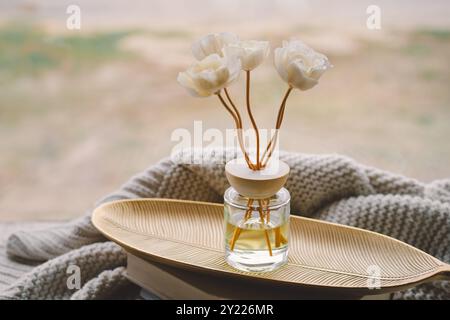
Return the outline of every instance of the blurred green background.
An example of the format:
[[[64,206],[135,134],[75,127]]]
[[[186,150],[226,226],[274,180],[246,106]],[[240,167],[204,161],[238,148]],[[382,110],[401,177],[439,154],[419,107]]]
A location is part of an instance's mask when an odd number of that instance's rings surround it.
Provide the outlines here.
[[[335,67],[325,74],[318,86],[307,92],[296,91],[289,100],[281,138],[281,147],[286,150],[310,153],[342,153],[368,165],[375,166],[426,181],[450,177],[450,3],[446,1],[376,1],[381,10],[381,30],[368,30],[366,8],[372,1],[341,1],[337,3],[326,1],[197,1],[76,1],[81,9],[81,30],[66,29],[67,7],[72,1],[8,1],[0,0],[0,220],[47,219],[64,219],[80,215],[102,196],[114,190],[130,176],[168,155],[176,143],[170,140],[171,133],[178,128],[193,130],[194,120],[203,120],[203,128],[231,128],[233,124],[214,98],[202,99],[192,98],[176,83],[176,75],[192,62],[190,47],[193,40],[207,33],[225,31],[236,32],[242,39],[263,39],[271,41],[272,48],[280,46],[282,40],[297,37],[329,57]],[[271,56],[263,66],[254,71],[252,86],[256,117],[261,127],[271,128],[285,85],[275,72]],[[230,89],[242,106],[244,84],[241,80]]]

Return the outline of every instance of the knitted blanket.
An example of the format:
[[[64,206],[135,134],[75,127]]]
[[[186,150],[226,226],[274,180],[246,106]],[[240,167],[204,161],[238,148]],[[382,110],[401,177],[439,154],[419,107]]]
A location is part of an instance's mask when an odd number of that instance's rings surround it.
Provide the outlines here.
[[[293,213],[380,232],[408,243],[446,262],[450,263],[450,179],[436,181],[427,184],[408,178],[361,165],[350,159],[339,155],[311,155],[288,153],[281,153],[280,158],[290,165],[291,171],[286,187],[291,193],[291,209]],[[89,212],[77,220],[39,230],[24,230],[15,232],[7,239],[6,248],[9,259],[32,264],[41,263],[0,291],[0,299],[85,299],[128,298],[136,295],[136,288],[125,277],[126,254],[119,246],[107,240],[92,226]],[[223,161],[205,161],[201,164],[188,165],[173,159],[165,159],[129,180],[117,191],[101,200],[97,205],[105,202],[122,199],[159,197],[214,202],[223,202],[222,196],[228,185],[224,173]],[[393,295],[394,299],[450,299],[450,281],[435,281]],[[69,268],[72,264],[79,267],[81,277],[79,287],[68,286]],[[0,265],[0,277],[3,270]]]

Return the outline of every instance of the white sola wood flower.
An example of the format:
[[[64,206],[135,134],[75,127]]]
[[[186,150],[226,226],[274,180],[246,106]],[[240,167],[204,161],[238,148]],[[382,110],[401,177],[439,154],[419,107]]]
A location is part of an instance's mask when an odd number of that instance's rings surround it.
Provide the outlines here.
[[[289,84],[289,86],[303,90],[307,90],[313,87],[317,84],[319,79],[325,71],[331,67],[327,57],[324,55],[315,51],[299,40],[293,40],[288,42],[284,41],[282,47],[274,50],[274,61],[276,69],[283,80]]]
[[[229,86],[234,81],[237,79],[241,70],[241,63],[237,57],[222,57],[217,54],[212,54],[201,60],[195,63],[184,72],[180,72],[177,79],[179,83],[189,91],[193,96],[206,97],[217,93],[222,89]]]
[[[308,90],[315,86],[324,72],[331,67],[327,57],[317,52],[298,40],[284,41],[282,47],[275,50],[274,55],[274,61],[276,69],[281,77],[288,85],[278,111],[275,126],[276,131],[267,145],[264,152],[260,154],[259,131],[251,109],[250,96],[250,77],[251,71],[260,65],[269,54],[269,42],[253,40],[247,41],[240,41],[236,35],[229,33],[208,34],[192,45],[192,51],[197,61],[185,71],[178,74],[178,82],[194,96],[205,97],[216,95],[226,110],[234,120],[238,136],[238,141],[248,167],[252,170],[262,170],[267,166],[277,144],[278,130],[281,126],[286,107],[286,102],[293,89]],[[246,72],[246,109],[256,136],[256,151],[255,162],[251,159],[244,142],[243,131],[243,122],[239,109],[233,101],[227,87],[238,78],[241,70]]]
[[[208,56],[212,54],[216,54],[222,57],[223,55],[223,50],[226,46],[239,41],[238,36],[232,33],[223,32],[221,33],[209,34],[205,36],[193,43],[192,48],[192,52],[194,56],[197,60],[202,60]]]
[[[261,64],[268,55],[270,50],[268,41],[248,40],[250,41],[241,41],[229,44],[225,47],[225,51],[226,55],[231,56],[237,56],[241,61],[242,69],[246,71],[250,71],[254,69]]]

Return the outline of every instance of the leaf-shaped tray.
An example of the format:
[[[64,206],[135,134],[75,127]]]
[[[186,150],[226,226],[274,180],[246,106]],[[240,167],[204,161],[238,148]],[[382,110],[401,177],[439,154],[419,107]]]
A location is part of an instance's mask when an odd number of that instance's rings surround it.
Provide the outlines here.
[[[249,273],[238,271],[228,266],[224,259],[223,238],[223,205],[201,202],[161,199],[137,199],[135,200],[122,200],[104,204],[95,210],[92,217],[92,222],[106,237],[120,245],[130,252],[150,260],[182,268],[186,268],[226,277],[244,278],[261,282],[271,282],[276,285],[297,286],[308,288],[343,291],[347,294],[368,295],[397,291],[425,281],[450,277],[450,266],[422,251],[402,242],[384,235],[360,229],[291,215],[290,226],[289,259],[287,264],[274,271],[263,273]],[[381,288],[377,290],[370,290],[369,285],[376,279]],[[381,273],[379,279],[374,278],[378,269]]]

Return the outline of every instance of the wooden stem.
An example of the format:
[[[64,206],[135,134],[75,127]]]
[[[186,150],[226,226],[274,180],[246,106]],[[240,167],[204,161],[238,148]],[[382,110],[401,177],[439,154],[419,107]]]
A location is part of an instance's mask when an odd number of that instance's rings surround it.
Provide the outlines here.
[[[233,251],[236,243],[239,237],[242,230],[240,227],[236,226],[234,232],[233,231],[233,236],[231,240],[230,246],[230,250]],[[253,203],[254,200],[253,199],[249,199],[247,203],[247,208],[248,208],[244,216],[244,224],[251,216],[252,209],[251,207]]]
[[[266,220],[268,224],[270,221],[270,200],[268,199],[265,200],[266,214]]]
[[[255,170],[256,168],[254,164],[251,161],[246,151],[245,146],[243,141],[242,130],[242,121],[239,113],[233,103],[232,106],[235,111],[235,112],[230,108],[224,100],[220,93],[218,91],[217,95],[219,99],[223,105],[233,118],[236,128],[238,132],[238,139],[241,150],[243,152],[244,156],[245,159],[250,169]],[[227,96],[228,98],[228,95],[227,91],[225,91]]]
[[[261,224],[262,222],[264,228],[264,210],[266,213],[266,223],[268,224],[270,218],[270,214],[269,201],[271,200],[266,199],[264,200],[258,200],[259,207],[258,208]],[[234,230],[232,238],[230,241],[230,250],[233,251],[240,235],[243,229],[237,226],[236,226]],[[275,235],[275,247],[279,247],[281,242],[285,241],[284,237],[281,234],[280,226],[274,229]],[[252,210],[251,205],[252,207],[254,200],[250,198],[247,203],[248,208],[244,216],[244,224],[249,218],[250,220]],[[273,255],[272,248],[269,235],[268,230],[264,230],[264,234],[269,253],[271,257]]]
[[[242,119],[239,112],[231,98],[228,92],[227,88],[224,88],[224,91],[227,99],[230,104],[234,110],[235,113],[238,119],[240,128],[242,128]]]
[[[280,247],[281,243],[282,243],[284,238],[283,237],[281,234],[281,227],[279,226],[272,229],[274,233],[275,244],[275,248],[276,248]],[[263,201],[266,218],[266,223],[269,224],[270,222],[270,199],[265,199]]]
[[[223,88],[227,99],[234,111],[238,121],[237,128],[238,140],[245,159],[250,169],[255,170],[257,170],[255,166],[251,161],[245,147],[245,144],[243,136],[243,124],[241,116],[237,108],[231,98],[228,92],[227,88]]]
[[[276,227],[274,230],[275,234],[275,246],[277,249],[280,245],[281,240],[281,236],[280,227]]]
[[[236,226],[234,230],[232,239],[230,245],[230,250],[233,251],[237,240],[240,235],[242,229],[241,228]]]
[[[283,119],[287,100],[293,88],[289,87],[286,92],[284,96],[278,112],[277,119],[275,127],[275,132],[265,150],[262,156],[261,163],[262,161],[262,167],[265,167],[267,163],[270,159],[275,148],[278,135]]]
[[[265,237],[269,252],[270,256],[272,256],[272,250],[269,236],[268,231],[269,230],[264,229]],[[262,201],[260,200],[258,200],[258,204],[259,204],[258,208],[260,216],[261,223],[264,225],[264,219],[262,209]]]
[[[253,127],[256,137],[256,169],[259,170],[261,169],[259,153],[260,152],[259,139],[259,131],[255,120],[252,113],[250,105],[250,71],[246,71],[246,101],[247,111]]]

